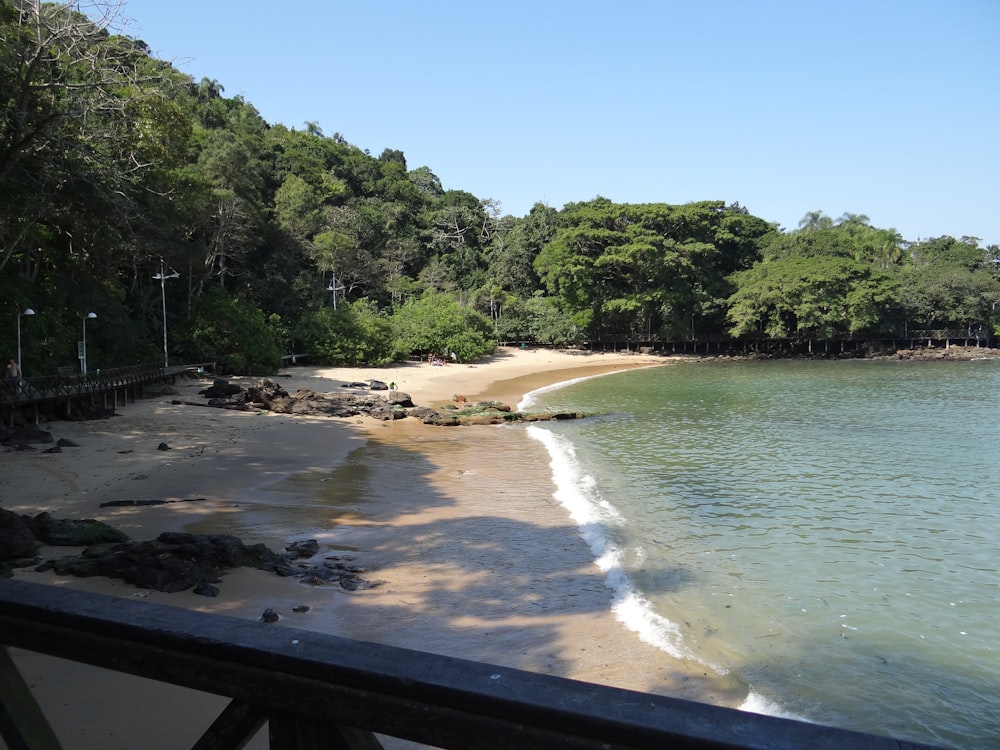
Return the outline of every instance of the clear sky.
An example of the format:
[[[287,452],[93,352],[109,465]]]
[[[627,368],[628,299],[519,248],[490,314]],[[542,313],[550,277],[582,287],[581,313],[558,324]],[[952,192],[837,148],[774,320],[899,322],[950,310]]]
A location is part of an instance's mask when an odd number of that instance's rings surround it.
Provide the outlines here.
[[[377,0],[123,0],[124,32],[145,41],[155,54],[196,79],[217,79],[227,96],[242,95],[268,122],[302,130],[309,121],[376,156],[386,147],[404,151],[409,169],[427,165],[446,187],[501,201],[503,212],[523,217],[537,201],[553,207],[603,196],[616,202],[737,201],[754,214],[792,230],[808,211],[867,214],[874,226],[897,229],[907,241],[943,235],[980,237],[984,244],[1000,243],[1000,0],[665,0],[598,2],[587,0],[512,0],[508,2]]]

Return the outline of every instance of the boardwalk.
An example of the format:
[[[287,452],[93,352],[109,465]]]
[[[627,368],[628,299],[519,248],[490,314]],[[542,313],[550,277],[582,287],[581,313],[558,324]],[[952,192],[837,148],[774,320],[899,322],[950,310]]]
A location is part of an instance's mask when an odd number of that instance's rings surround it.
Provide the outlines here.
[[[137,397],[145,384],[170,380],[183,373],[203,367],[198,365],[185,365],[165,367],[155,364],[144,364],[83,374],[64,374],[3,383],[0,387],[0,411],[7,422],[13,424],[14,413],[26,409],[32,409],[37,424],[40,408],[44,405],[64,405],[68,415],[74,402],[86,400],[96,404],[99,400],[105,408],[116,409],[120,400],[124,403]]]

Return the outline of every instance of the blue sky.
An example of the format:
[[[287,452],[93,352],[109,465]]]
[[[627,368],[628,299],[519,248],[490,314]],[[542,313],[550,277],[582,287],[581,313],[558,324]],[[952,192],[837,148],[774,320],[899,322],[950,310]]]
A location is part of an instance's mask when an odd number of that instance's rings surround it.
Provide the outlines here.
[[[121,31],[145,41],[154,52],[197,80],[210,77],[256,106],[265,120],[302,130],[309,121],[378,156],[387,147],[404,151],[410,169],[427,165],[446,187],[501,201],[505,213],[524,216],[537,201],[556,208],[600,195],[617,202],[737,201],[754,214],[792,230],[808,211],[867,214],[875,226],[896,228],[907,240],[945,235],[979,237],[985,244],[1000,243],[1000,97],[1000,4],[997,0],[881,1],[737,0],[654,2],[567,0],[498,3],[313,0],[124,0],[122,14],[132,21]]]

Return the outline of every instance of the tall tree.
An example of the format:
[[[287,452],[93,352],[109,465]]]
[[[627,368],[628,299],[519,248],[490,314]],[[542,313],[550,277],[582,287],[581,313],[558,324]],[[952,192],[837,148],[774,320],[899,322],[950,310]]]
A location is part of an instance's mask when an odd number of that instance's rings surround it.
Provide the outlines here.
[[[99,211],[118,211],[120,225],[132,210],[132,187],[148,164],[136,151],[137,140],[131,136],[129,101],[138,92],[148,51],[142,43],[108,34],[107,28],[114,22],[117,3],[88,2],[87,9],[101,20],[93,22],[80,12],[81,2],[44,3],[33,0],[1,0],[0,5],[0,245],[0,269],[20,253],[25,262],[55,234],[68,235],[65,223],[75,215],[64,211],[66,197],[75,195],[66,183],[73,183],[104,204]],[[91,205],[85,213],[97,213]]]

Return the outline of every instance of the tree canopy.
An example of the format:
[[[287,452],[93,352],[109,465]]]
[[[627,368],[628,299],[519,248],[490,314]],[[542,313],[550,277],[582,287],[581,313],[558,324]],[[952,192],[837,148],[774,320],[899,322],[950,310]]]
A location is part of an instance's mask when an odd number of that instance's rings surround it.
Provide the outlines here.
[[[1000,321],[1000,249],[967,237],[907,241],[891,228],[874,227],[864,214],[808,212],[796,230],[785,232],[736,203],[710,199],[686,204],[618,204],[601,197],[556,208],[537,203],[525,217],[506,215],[496,200],[443,184],[430,165],[410,166],[402,149],[387,147],[377,157],[310,121],[299,128],[266,122],[243,96],[226,97],[224,83],[208,78],[197,81],[152,56],[142,41],[111,33],[111,16],[92,22],[71,2],[0,1],[0,291],[9,302],[0,339],[13,353],[15,322],[22,324],[28,372],[45,373],[74,361],[82,317],[95,310],[100,322],[87,331],[91,360],[106,367],[158,359],[166,323],[171,348],[187,361],[223,360],[228,368],[273,372],[283,353],[309,353],[320,362],[361,364],[448,350],[471,360],[504,339],[562,345],[611,339],[640,341],[838,338],[902,335],[907,329],[984,327],[995,332]],[[161,263],[179,275],[160,281]]]

